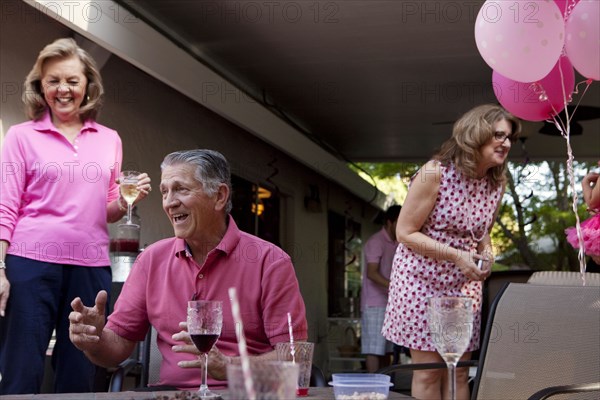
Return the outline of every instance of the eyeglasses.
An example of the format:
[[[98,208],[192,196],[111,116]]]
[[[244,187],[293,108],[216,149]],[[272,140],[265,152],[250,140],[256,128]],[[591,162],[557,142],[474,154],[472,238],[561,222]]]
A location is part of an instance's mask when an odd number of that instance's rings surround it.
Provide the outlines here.
[[[493,135],[494,135],[494,139],[502,143],[504,143],[506,139],[509,139],[510,143],[514,143],[518,140],[517,139],[514,134],[508,134],[504,132],[500,131],[496,131]]]

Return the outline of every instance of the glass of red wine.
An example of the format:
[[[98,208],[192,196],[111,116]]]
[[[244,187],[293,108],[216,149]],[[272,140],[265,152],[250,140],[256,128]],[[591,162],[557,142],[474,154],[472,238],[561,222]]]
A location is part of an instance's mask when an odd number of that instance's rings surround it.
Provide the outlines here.
[[[204,363],[201,384],[198,393],[201,399],[210,398],[217,398],[221,396],[212,392],[208,389],[207,380],[208,354],[218,339],[221,333],[223,319],[222,312],[222,301],[216,301],[198,300],[188,302],[187,317],[187,327],[192,341],[204,357]]]

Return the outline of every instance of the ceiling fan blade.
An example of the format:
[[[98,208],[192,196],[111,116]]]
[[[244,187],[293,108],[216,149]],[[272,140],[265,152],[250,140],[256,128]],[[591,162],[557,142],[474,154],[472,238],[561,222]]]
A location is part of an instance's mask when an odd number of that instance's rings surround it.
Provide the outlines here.
[[[561,134],[557,127],[552,123],[546,121],[542,127],[539,131],[540,133],[552,136],[561,136]],[[569,131],[570,136],[575,136],[582,135],[583,129],[581,125],[577,122],[572,121],[570,125],[570,133]]]
[[[574,105],[568,105],[567,109],[573,120],[579,120],[577,121],[597,119],[600,118],[600,107],[591,106],[587,106],[581,105],[576,108]],[[565,117],[564,116],[564,109],[560,114],[561,118]]]

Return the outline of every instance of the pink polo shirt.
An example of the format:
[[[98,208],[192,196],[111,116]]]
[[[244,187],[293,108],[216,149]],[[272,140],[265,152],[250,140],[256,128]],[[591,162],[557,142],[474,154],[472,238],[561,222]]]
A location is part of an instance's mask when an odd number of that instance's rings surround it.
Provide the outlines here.
[[[389,279],[391,274],[392,265],[397,245],[397,242],[391,239],[384,228],[372,235],[364,246],[363,250],[365,261],[365,270],[363,274],[363,284],[361,292],[361,310],[367,307],[384,307],[387,305],[388,291],[368,278],[366,269],[368,263],[375,263],[379,264],[379,271],[382,276]]]
[[[223,326],[221,335],[216,345],[225,355],[239,355],[228,291],[229,287],[235,287],[237,291],[249,354],[258,354],[272,351],[276,343],[289,340],[287,313],[291,313],[295,339],[307,340],[307,323],[304,304],[290,257],[282,250],[273,244],[239,230],[230,216],[227,232],[217,247],[211,251],[203,265],[198,265],[188,253],[184,240],[175,238],[164,239],[150,246],[139,255],[116,303],[114,311],[109,317],[107,327],[119,335],[133,341],[142,341],[151,323],[158,332],[157,343],[163,357],[159,384],[176,386],[180,389],[197,390],[200,384],[200,369],[183,369],[177,366],[178,361],[197,359],[195,355],[172,352],[171,346],[182,343],[173,340],[172,335],[180,331],[178,323],[186,320],[187,303],[196,293],[197,299],[218,300],[223,301]],[[209,377],[209,386],[225,384]]]
[[[118,197],[118,186],[115,182],[122,159],[122,144],[117,132],[92,121],[86,121],[73,144],[60,134],[51,122],[50,114],[46,113],[40,120],[30,121],[13,126],[9,129],[2,145],[0,207],[0,238],[11,243],[7,253],[40,261],[66,264],[90,266],[106,266],[110,264],[108,253],[107,203]]]

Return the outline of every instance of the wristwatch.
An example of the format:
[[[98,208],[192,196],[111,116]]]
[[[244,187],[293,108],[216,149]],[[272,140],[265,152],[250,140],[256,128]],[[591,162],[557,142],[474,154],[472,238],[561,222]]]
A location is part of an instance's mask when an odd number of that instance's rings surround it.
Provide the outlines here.
[[[6,264],[4,260],[0,260],[0,269],[6,269]]]

